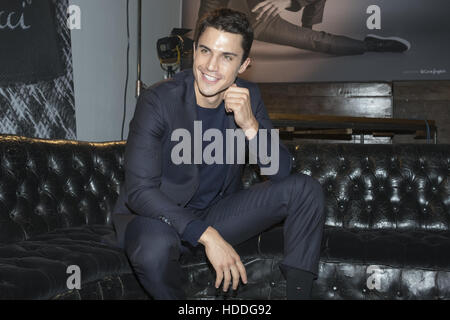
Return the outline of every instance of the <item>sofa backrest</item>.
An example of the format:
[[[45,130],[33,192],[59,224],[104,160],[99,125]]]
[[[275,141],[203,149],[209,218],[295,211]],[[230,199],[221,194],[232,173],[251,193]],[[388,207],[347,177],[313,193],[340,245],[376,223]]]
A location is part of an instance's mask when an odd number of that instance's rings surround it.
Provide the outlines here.
[[[308,174],[315,178],[322,184],[326,201],[327,226],[362,229],[423,229],[448,230],[450,222],[450,145],[414,144],[385,145],[341,144],[294,144],[286,142],[294,158],[293,171]],[[27,239],[33,236],[59,228],[80,226],[86,224],[112,224],[111,215],[123,180],[125,141],[99,143],[59,140],[34,139],[0,134],[0,243],[8,243]],[[247,187],[262,180],[252,166],[246,166],[242,183]]]
[[[450,144],[344,144],[308,144],[302,145],[288,144],[294,156],[294,171],[310,175],[318,180],[322,185],[326,200],[326,225],[354,229],[407,229],[448,230],[450,223]]]
[[[111,224],[111,213],[119,192],[120,185],[124,178],[123,164],[124,142],[92,143],[74,141],[33,139],[15,136],[0,135],[0,243],[8,243],[28,239],[36,235],[60,228],[73,227],[89,224]]]

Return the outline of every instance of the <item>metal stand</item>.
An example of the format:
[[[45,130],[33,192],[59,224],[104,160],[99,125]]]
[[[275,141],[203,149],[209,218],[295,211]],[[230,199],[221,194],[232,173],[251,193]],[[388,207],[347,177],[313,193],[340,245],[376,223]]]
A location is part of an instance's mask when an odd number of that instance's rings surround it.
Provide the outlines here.
[[[142,0],[138,0],[138,45],[137,74],[138,79],[136,83],[136,95],[137,99],[140,96],[142,89],[146,89],[147,86],[141,80],[141,68],[142,46],[142,40],[141,42],[142,36]]]

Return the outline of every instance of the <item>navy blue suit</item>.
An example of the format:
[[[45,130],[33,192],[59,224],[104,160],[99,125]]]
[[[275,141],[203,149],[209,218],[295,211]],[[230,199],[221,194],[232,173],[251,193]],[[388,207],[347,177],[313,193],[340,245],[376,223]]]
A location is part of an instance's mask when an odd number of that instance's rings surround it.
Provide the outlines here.
[[[175,129],[184,128],[194,137],[194,122],[197,118],[193,71],[187,70],[175,75],[173,79],[158,83],[142,93],[138,101],[130,129],[125,152],[125,181],[114,209],[113,220],[120,246],[124,247],[132,265],[142,285],[156,299],[175,299],[184,298],[181,269],[178,261],[181,255],[192,249],[192,245],[182,240],[182,235],[191,221],[200,220],[214,227],[230,245],[235,245],[286,219],[285,228],[285,257],[282,263],[288,266],[306,270],[317,275],[320,245],[324,220],[323,207],[323,195],[320,184],[309,176],[299,173],[291,174],[292,156],[283,144],[279,143],[279,169],[276,174],[268,176],[269,180],[244,190],[242,184],[243,163],[230,165],[218,198],[206,208],[201,210],[187,206],[199,186],[198,167],[194,162],[193,151],[191,155],[191,164],[174,164],[171,159],[171,150],[179,142],[171,141],[171,134]],[[249,88],[252,110],[260,129],[272,129],[273,127],[261,98],[258,86],[237,77],[236,86]],[[227,129],[238,129],[233,114],[228,114]],[[191,150],[195,149],[192,141]]]

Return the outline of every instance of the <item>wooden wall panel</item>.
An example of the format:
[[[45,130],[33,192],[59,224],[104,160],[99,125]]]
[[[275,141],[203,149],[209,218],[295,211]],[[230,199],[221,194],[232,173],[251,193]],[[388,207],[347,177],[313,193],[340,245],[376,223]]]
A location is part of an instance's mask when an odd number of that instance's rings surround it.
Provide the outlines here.
[[[360,83],[265,83],[258,84],[264,101],[269,113],[290,113],[347,116],[393,118],[414,119],[426,119],[435,120],[438,130],[438,143],[450,143],[450,81],[400,81],[396,82]],[[366,143],[413,143],[424,143],[428,141],[421,139],[414,139],[414,136],[396,136],[392,139],[384,137],[374,137],[365,135],[364,138]],[[346,142],[342,140],[300,139],[304,142]],[[347,142],[354,143],[359,143],[359,136],[355,136]]]
[[[423,120],[428,119],[436,121],[436,125],[438,129],[437,142],[450,144],[450,81],[406,81],[404,82],[394,82],[393,86],[394,100],[394,117],[419,120]],[[393,140],[394,143],[426,143],[426,140],[417,140],[408,136],[396,136]]]
[[[263,83],[259,84],[263,100],[269,113],[287,113],[308,114],[363,117],[393,118],[393,108],[392,87],[391,83],[354,83],[344,82],[342,83]],[[302,138],[301,141],[306,142],[340,142],[359,143],[361,136],[353,136],[348,140],[310,139]],[[391,138],[387,137],[373,137],[369,135],[364,136],[365,143],[391,143]]]
[[[393,114],[392,105],[392,86],[388,83],[277,83],[264,83],[259,85],[264,102],[269,113],[273,112],[326,115],[370,117],[383,117],[391,118]]]
[[[450,81],[399,81],[393,83],[394,97],[395,100],[416,101],[450,101]]]

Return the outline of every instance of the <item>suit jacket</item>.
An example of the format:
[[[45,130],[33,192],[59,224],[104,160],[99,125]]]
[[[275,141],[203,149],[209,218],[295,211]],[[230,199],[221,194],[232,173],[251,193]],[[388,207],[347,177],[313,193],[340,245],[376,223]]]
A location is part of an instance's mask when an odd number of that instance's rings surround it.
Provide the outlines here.
[[[194,164],[192,151],[191,164],[174,164],[171,159],[171,150],[179,141],[171,141],[171,133],[178,128],[183,128],[189,131],[191,135],[191,150],[194,151],[194,120],[198,120],[192,68],[178,73],[171,79],[157,83],[143,92],[138,100],[133,118],[130,124],[129,133],[125,150],[125,181],[121,188],[119,197],[113,211],[113,219],[119,245],[123,247],[124,235],[127,223],[136,215],[140,215],[162,220],[175,228],[180,236],[189,222],[199,218],[194,214],[194,210],[186,206],[195,193],[199,185],[199,177],[198,165]],[[259,129],[274,129],[261,98],[257,85],[237,77],[236,82],[237,86],[248,88],[250,93],[252,110],[259,124]],[[229,167],[220,195],[222,197],[242,189],[242,173],[244,168],[244,164],[234,164]],[[292,157],[286,147],[280,143],[279,148],[279,170],[277,174],[267,177],[274,180],[281,179],[289,175],[292,167]],[[234,129],[239,128],[235,123],[233,114],[228,114],[227,129]],[[246,138],[247,150],[249,144]]]

